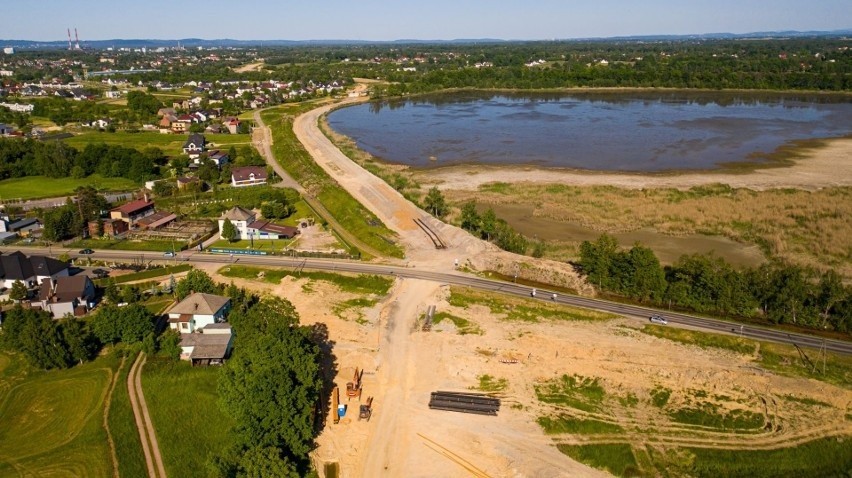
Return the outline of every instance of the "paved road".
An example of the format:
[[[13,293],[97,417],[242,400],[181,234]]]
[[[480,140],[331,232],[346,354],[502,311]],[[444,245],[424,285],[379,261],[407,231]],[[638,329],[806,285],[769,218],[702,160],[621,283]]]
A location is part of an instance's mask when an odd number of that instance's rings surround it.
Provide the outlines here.
[[[463,286],[517,296],[530,297],[533,287],[478,277],[455,271],[433,271],[411,267],[363,262],[277,256],[230,256],[184,251],[172,260],[194,263],[210,263],[224,265],[231,263],[246,265],[287,267],[317,270],[373,274],[426,280],[447,284]],[[680,324],[708,331],[733,333],[753,339],[788,344],[792,343],[812,348],[820,348],[825,344],[826,350],[843,354],[852,354],[852,342],[848,342],[786,332],[781,330],[764,328],[654,309],[559,293],[555,302],[639,318],[645,322],[650,315],[659,313],[666,317],[670,324]],[[124,261],[142,260],[147,261],[165,261],[161,253],[122,251],[98,251],[90,256],[82,256],[75,251],[53,248],[53,255],[65,253],[72,257],[90,257],[94,259]],[[538,289],[536,296],[540,300],[551,301],[552,290]],[[29,252],[47,254],[47,250],[43,248],[27,248]],[[13,251],[15,248],[1,247],[0,251]]]

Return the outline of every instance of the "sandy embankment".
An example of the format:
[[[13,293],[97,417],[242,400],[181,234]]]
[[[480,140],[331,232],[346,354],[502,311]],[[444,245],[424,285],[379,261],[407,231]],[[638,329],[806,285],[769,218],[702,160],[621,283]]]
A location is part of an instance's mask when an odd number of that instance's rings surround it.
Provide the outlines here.
[[[852,186],[852,138],[829,140],[825,147],[805,151],[793,166],[761,169],[746,173],[703,172],[660,175],[605,173],[526,167],[493,167],[478,165],[461,166],[415,172],[416,180],[426,185],[436,184],[440,189],[475,190],[484,184],[496,182],[517,183],[556,183],[580,186],[607,185],[633,189],[652,188],[667,188],[688,189],[695,186],[718,183],[727,184],[735,188],[746,188],[756,190],[763,190],[779,188],[794,188],[812,190],[828,187]]]

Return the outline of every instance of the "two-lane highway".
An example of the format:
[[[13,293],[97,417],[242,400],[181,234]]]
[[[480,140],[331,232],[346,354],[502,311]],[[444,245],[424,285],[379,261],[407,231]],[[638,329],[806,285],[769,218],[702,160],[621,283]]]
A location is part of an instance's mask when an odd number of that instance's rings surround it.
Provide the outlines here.
[[[285,267],[297,269],[317,270],[382,275],[433,281],[445,284],[463,286],[517,296],[531,297],[532,287],[474,276],[457,271],[432,271],[404,265],[280,256],[258,256],[242,255],[234,256],[186,251],[180,253],[174,258],[165,258],[162,253],[125,251],[98,251],[90,255],[83,255],[75,251],[54,248],[51,254],[47,248],[26,248],[25,253],[47,254],[55,256],[66,252],[70,257],[89,257],[97,260],[208,263],[222,265],[232,264]],[[663,314],[670,324],[679,324],[711,332],[731,333],[757,340],[796,345],[817,349],[825,346],[826,350],[843,354],[852,354],[852,343],[772,329],[707,318],[590,298],[564,294],[560,292],[555,300],[559,303],[639,318],[643,320],[654,314]],[[536,300],[553,301],[553,291],[537,289]],[[3,247],[0,251],[4,253],[18,249]]]

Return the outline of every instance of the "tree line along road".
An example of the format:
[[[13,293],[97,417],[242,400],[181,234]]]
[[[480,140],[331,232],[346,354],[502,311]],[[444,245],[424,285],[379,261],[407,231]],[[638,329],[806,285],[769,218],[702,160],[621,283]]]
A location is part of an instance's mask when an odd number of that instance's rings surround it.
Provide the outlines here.
[[[254,266],[268,266],[364,274],[371,274],[424,280],[517,296],[531,297],[532,287],[474,276],[453,270],[446,272],[412,268],[404,265],[369,263],[350,261],[278,256],[234,256],[185,251],[173,259],[165,259],[161,253],[125,251],[97,251],[91,255],[80,255],[77,251],[53,249],[51,254],[46,248],[26,248],[24,252],[57,256],[64,253],[71,257],[86,257],[98,260],[165,262],[175,261],[193,263],[206,263],[222,265],[234,264]],[[670,324],[679,324],[711,332],[731,333],[752,339],[819,349],[824,346],[827,351],[848,355],[852,353],[852,342],[823,338],[767,328],[684,314],[566,294],[560,292],[554,302],[648,320],[649,315],[662,313]],[[538,288],[537,300],[553,301],[552,297],[553,291]],[[0,246],[0,252],[10,252],[19,249]]]

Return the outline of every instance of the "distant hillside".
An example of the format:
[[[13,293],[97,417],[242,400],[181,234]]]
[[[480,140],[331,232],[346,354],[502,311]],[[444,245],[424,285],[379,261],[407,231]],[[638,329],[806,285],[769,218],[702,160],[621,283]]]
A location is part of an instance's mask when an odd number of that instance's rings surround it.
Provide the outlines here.
[[[475,39],[431,40],[413,39],[402,39],[390,41],[371,41],[338,39],[318,40],[250,40],[185,38],[170,40],[146,39],[121,39],[86,41],[80,42],[84,49],[131,48],[146,48],[175,47],[179,46],[187,48],[240,48],[265,46],[274,47],[324,45],[410,44],[454,44],[520,42],[527,40]],[[852,37],[852,29],[830,31],[787,31],[757,32],[741,34],[725,33],[713,33],[682,35],[655,35],[608,37],[553,39],[559,41],[679,41],[702,40],[738,39],[802,38],[807,37]],[[51,41],[47,42],[23,40],[0,40],[0,47],[14,47],[18,49],[67,49],[68,40]]]

